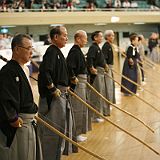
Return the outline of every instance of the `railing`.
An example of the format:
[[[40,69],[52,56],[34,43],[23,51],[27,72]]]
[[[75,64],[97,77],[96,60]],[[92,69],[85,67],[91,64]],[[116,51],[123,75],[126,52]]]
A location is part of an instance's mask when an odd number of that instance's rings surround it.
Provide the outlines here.
[[[1,10],[0,11],[1,13],[5,13],[20,12],[18,13],[23,12],[104,12],[108,11],[117,12],[117,11],[122,12],[133,12],[131,11],[135,12],[136,11],[141,12],[145,11],[146,12],[152,12],[150,11],[159,12],[160,10],[160,8],[153,9],[147,8],[99,8],[91,9],[85,8],[81,8],[65,9],[67,8],[63,9],[43,9],[39,8],[39,9],[13,9],[5,11]]]
[[[33,9],[9,9],[5,11],[4,12],[1,8],[0,12],[3,13],[8,12],[6,13],[10,12],[8,13],[17,12],[101,12],[112,11],[116,12],[114,11],[125,12],[123,11],[128,12],[133,12],[131,11],[136,12],[134,11],[143,12],[152,12],[150,11],[155,12],[159,12],[160,10],[160,8],[153,8],[155,9],[147,8],[96,8],[92,9],[86,8],[66,8],[54,9],[48,8],[50,9],[35,8]]]

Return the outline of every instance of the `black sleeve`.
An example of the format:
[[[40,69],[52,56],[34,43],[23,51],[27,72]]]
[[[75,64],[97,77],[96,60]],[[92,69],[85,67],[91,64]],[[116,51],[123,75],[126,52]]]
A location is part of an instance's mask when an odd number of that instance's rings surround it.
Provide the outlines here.
[[[91,46],[88,51],[87,56],[87,64],[89,68],[93,66],[94,66],[94,62],[96,58],[97,50],[94,46]]]
[[[130,58],[132,58],[133,54],[133,48],[132,47],[128,47],[127,52],[127,56],[128,60]]]
[[[75,69],[77,68],[78,64],[79,60],[78,62],[79,57],[77,53],[76,55],[77,51],[78,50],[73,49],[75,50],[70,51],[70,52],[66,60],[68,69],[69,75],[70,78],[74,76],[75,76]]]
[[[4,72],[0,74],[0,119],[3,120],[7,120],[11,122],[16,121],[18,117],[18,111],[20,108],[20,89],[19,91],[20,80],[18,76],[15,76],[15,74],[10,72]]]
[[[43,76],[46,87],[53,83],[53,80],[56,75],[56,66],[57,56],[58,56],[52,48],[51,48],[47,49],[47,50],[43,58],[42,64],[40,66],[40,73],[44,75]]]
[[[107,63],[109,49],[105,43],[102,48],[102,52],[104,55],[104,57]]]
[[[156,47],[157,43],[158,45],[158,40],[154,40],[150,39],[149,38],[148,47],[150,50],[151,52],[153,48]]]

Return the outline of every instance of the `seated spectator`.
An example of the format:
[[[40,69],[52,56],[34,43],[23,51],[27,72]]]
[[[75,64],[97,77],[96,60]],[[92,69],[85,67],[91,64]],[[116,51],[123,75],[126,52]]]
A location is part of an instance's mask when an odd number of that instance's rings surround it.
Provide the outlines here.
[[[156,0],[148,0],[148,4],[149,4],[151,9],[159,9],[159,7],[156,3]]]
[[[55,7],[54,5],[55,8],[53,9],[57,9],[61,8],[61,0],[58,0],[54,3]],[[65,8],[66,8],[66,7],[65,6]]]
[[[91,11],[95,10],[95,9],[97,5],[97,4],[96,0],[87,0],[88,4],[87,8],[89,8],[87,9]]]
[[[43,0],[42,5],[42,10],[44,10],[50,8],[50,4],[49,4],[48,0]]]
[[[73,10],[74,8],[73,4],[73,0],[68,0],[67,5],[67,9],[69,10]]]
[[[131,7],[131,3],[127,0],[124,0],[123,4],[122,2],[122,7],[125,8],[130,8]]]
[[[61,8],[67,8],[67,0],[61,0]]]
[[[1,8],[1,11],[6,12],[7,10],[7,0],[3,0],[1,1],[0,2],[1,6],[0,10]]]
[[[112,8],[113,7],[112,4],[112,0],[106,0],[106,8]]]
[[[30,9],[31,9],[31,2],[33,1],[29,0],[25,0],[24,3],[25,1],[25,8]]]
[[[14,1],[13,5],[13,9],[16,9],[20,12],[22,12],[24,8],[25,4],[24,6],[24,1],[22,0],[18,0]]]
[[[138,3],[136,1],[132,1],[131,4],[131,6],[129,7],[134,8],[138,8]]]
[[[121,0],[115,0],[114,5],[115,8],[121,8]]]

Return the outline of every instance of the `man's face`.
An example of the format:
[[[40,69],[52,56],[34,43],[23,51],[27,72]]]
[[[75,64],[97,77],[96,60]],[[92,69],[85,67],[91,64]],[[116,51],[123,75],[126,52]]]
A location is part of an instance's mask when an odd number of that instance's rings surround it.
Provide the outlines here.
[[[107,36],[107,40],[111,43],[113,43],[114,39],[114,34],[111,34]]]
[[[80,38],[79,39],[79,45],[81,48],[85,46],[86,45],[88,41],[87,38],[87,34],[82,34]]]
[[[58,34],[55,41],[56,45],[60,48],[63,48],[66,44],[68,39],[67,35],[68,35],[67,31],[65,27],[61,27],[60,29],[61,33],[59,36]]]
[[[138,37],[137,37],[132,41],[132,45],[133,43],[136,47],[138,44]]]
[[[17,48],[17,53],[19,61],[23,64],[28,63],[26,62],[30,61],[32,54],[32,49],[33,51],[32,45],[32,41],[26,38],[23,38],[22,43],[22,45],[17,46],[18,50]]]
[[[95,37],[95,42],[99,44],[102,43],[103,39],[103,35],[102,32],[98,32],[100,33],[96,36]]]

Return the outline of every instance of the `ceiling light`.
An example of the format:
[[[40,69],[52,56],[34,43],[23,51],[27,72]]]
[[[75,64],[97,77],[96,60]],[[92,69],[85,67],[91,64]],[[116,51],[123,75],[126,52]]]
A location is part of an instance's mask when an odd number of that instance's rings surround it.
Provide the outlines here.
[[[133,24],[138,25],[146,24],[143,22],[136,22]]]
[[[63,26],[63,24],[52,24],[49,26],[54,27],[59,26]]]
[[[12,28],[17,26],[1,26],[1,28]]]
[[[93,25],[108,25],[105,23],[96,23]]]
[[[116,16],[112,16],[111,18],[111,22],[114,23],[115,23],[120,21],[120,17]]]

